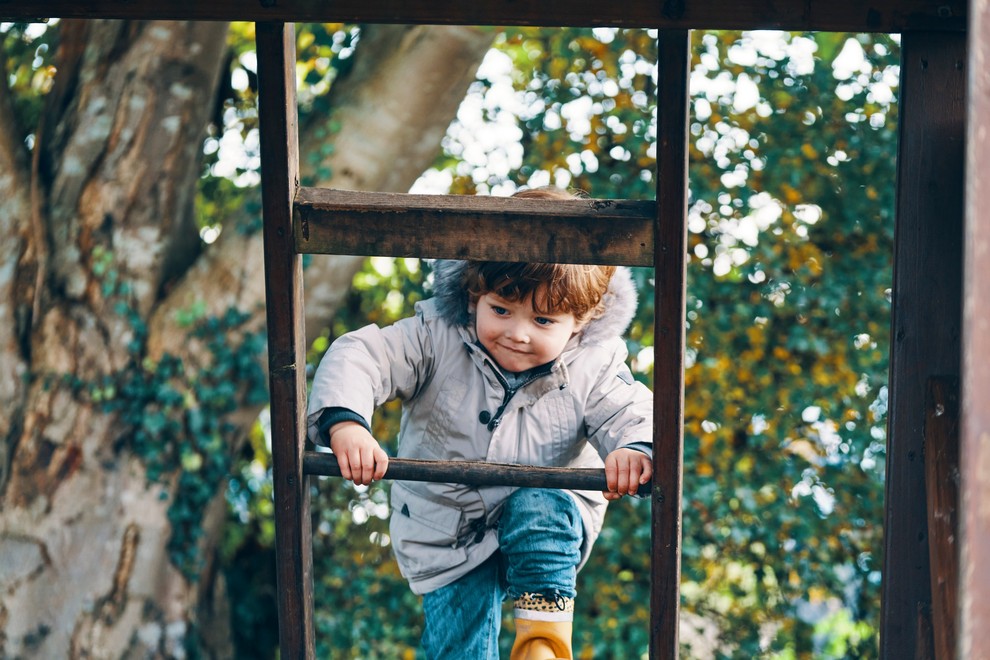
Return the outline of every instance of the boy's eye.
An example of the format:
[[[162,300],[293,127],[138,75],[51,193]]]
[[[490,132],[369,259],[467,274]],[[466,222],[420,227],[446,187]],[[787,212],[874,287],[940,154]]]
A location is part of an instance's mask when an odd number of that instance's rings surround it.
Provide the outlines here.
[[[508,313],[507,309],[503,307],[495,305],[492,305],[491,308],[494,313],[498,315],[504,315]]]
[[[556,322],[552,319],[544,317],[537,317],[535,320],[536,323],[540,325],[551,325]]]

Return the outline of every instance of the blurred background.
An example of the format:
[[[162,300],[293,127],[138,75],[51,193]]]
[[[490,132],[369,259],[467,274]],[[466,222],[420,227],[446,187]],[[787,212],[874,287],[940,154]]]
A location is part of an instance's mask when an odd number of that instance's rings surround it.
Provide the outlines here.
[[[277,658],[274,535],[264,320],[254,24],[54,21],[0,26],[5,85],[0,86],[0,258],[2,373],[0,555],[0,650],[4,655]],[[681,639],[684,658],[844,658],[878,656],[899,53],[897,35],[694,31],[692,46]],[[655,198],[656,106],[672,100],[656,87],[656,32],[646,30],[429,27],[299,24],[297,33],[302,183],[348,189],[506,196],[523,187],[555,185],[599,198]],[[315,618],[319,658],[414,658],[422,622],[419,600],[410,593],[389,554],[387,483],[367,488],[324,478],[313,483]],[[579,576],[574,652],[581,658],[647,657],[649,610],[649,501],[625,499],[611,506],[593,557]],[[306,321],[309,373],[335,337],[366,323],[393,323],[431,293],[431,263],[416,259],[306,256]],[[627,339],[634,375],[650,385],[654,362],[652,269],[634,269],[641,305]],[[390,404],[373,421],[375,435],[393,450],[400,411]]]

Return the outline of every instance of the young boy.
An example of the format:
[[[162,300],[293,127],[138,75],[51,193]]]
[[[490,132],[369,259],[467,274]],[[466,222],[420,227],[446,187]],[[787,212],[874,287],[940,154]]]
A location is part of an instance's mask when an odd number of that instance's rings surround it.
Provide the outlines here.
[[[416,304],[416,316],[384,328],[368,326],[335,340],[315,374],[308,412],[309,438],[333,449],[344,477],[363,485],[384,477],[389,458],[368,431],[374,407],[396,397],[404,402],[397,455],[406,458],[606,468],[607,492],[477,487],[446,483],[394,482],[391,491],[390,538],[401,571],[415,593],[423,595],[425,622],[422,646],[428,658],[497,659],[502,600],[508,596],[515,600],[516,636],[512,659],[571,658],[571,628],[576,577],[600,531],[607,500],[633,493],[651,478],[652,393],[634,379],[625,364],[626,350],[621,336],[635,313],[636,291],[627,270],[610,267],[519,263],[439,261],[435,265],[435,298]],[[563,192],[539,190],[525,196],[551,198],[569,197]]]

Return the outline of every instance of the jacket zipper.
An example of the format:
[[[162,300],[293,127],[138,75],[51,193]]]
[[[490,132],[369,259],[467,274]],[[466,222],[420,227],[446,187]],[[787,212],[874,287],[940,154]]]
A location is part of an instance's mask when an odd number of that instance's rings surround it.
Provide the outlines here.
[[[526,380],[515,388],[510,388],[508,382],[493,363],[487,360],[485,362],[492,370],[497,379],[503,388],[505,394],[501,404],[487,425],[488,431],[493,432],[499,427],[502,416],[508,404],[517,391],[543,376],[548,375],[550,372],[536,374],[531,376]]]

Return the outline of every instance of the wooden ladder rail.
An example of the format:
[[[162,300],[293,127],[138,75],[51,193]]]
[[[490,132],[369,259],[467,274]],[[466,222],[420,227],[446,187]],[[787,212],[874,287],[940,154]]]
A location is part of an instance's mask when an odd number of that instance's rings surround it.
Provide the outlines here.
[[[654,481],[651,491],[651,589],[650,658],[677,658],[678,648],[683,417],[687,188],[687,119],[690,46],[688,29],[660,31],[659,65],[657,203],[587,199],[571,202],[440,196],[389,195],[299,188],[294,28],[291,24],[257,23],[259,99],[272,428],[280,650],[285,658],[314,658],[312,554],[308,476],[333,473],[332,459],[305,450],[305,353],[301,253],[314,252],[494,259],[510,254],[521,260],[654,265],[655,271]],[[507,222],[526,243],[498,246],[495,252],[477,244],[477,224],[466,233],[458,221],[470,219],[494,228]],[[534,485],[525,474],[533,468],[476,465],[480,475],[503,469],[499,484]],[[536,483],[563,488],[588,487],[561,468],[547,468]],[[372,223],[384,216],[390,230],[410,224],[415,228],[399,242],[389,243]],[[427,223],[427,215],[447,220],[448,240],[435,241],[436,223]],[[536,230],[528,224],[534,213],[551,218]],[[578,242],[563,250],[557,236]],[[402,478],[420,478],[416,466]],[[640,222],[645,208],[651,212],[646,225]],[[441,473],[429,476],[431,480],[451,480]],[[339,224],[328,231],[330,216]],[[603,229],[602,218],[614,221]],[[598,218],[598,227],[585,221]]]
[[[267,312],[273,475],[276,531],[276,568],[280,651],[285,658],[314,658],[314,638],[312,592],[312,549],[309,484],[303,473],[303,453],[305,445],[305,347],[302,261],[294,246],[292,210],[298,185],[298,131],[295,72],[295,33],[293,24],[256,23],[259,89],[259,129],[262,159],[261,180],[263,201],[266,303]]]

